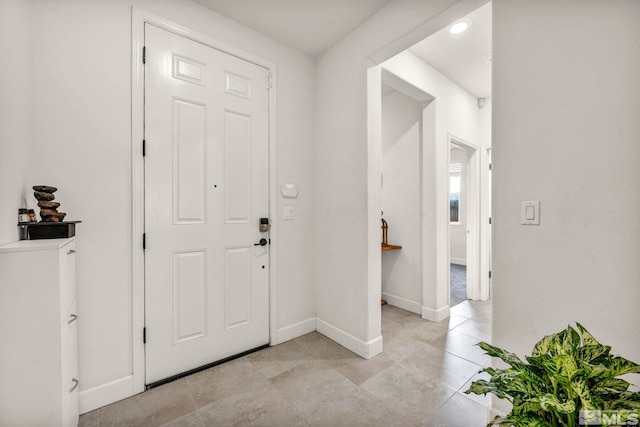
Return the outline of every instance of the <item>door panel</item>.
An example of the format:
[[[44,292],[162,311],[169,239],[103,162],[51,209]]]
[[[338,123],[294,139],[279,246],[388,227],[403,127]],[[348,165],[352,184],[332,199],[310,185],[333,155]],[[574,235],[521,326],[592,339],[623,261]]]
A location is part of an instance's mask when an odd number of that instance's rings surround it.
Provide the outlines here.
[[[145,266],[146,384],[151,383],[269,343],[269,246],[253,246],[269,234],[259,232],[259,218],[268,216],[268,91],[266,87],[266,69],[146,23],[145,30],[146,63],[145,68],[145,229],[146,237]]]

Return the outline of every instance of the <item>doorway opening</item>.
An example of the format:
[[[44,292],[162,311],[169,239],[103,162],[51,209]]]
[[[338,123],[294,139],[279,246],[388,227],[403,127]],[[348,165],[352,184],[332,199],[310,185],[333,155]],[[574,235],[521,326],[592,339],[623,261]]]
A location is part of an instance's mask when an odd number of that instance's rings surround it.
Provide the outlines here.
[[[479,159],[477,147],[462,139],[449,135],[449,198],[448,202],[449,212],[449,254],[450,276],[450,306],[452,307],[469,299],[476,299],[478,283],[479,250],[480,246],[479,239],[480,190],[478,168]]]
[[[424,200],[431,200],[423,194],[425,187],[424,152],[430,152],[433,146],[434,118],[435,112],[434,97],[383,70],[382,75],[382,101],[381,202],[381,210],[388,246],[383,248],[381,264],[382,280],[382,299],[392,305],[422,315],[422,305],[424,276],[423,261],[425,251],[424,242],[431,242],[430,233],[425,236]],[[388,250],[391,246],[396,250]]]
[[[450,234],[449,246],[450,250],[449,256],[450,262],[450,306],[453,307],[467,299],[467,282],[466,259],[467,249],[466,240],[467,212],[468,204],[466,199],[468,188],[468,154],[465,149],[455,144],[451,144],[449,170],[449,212]]]
[[[488,166],[488,150],[491,144],[490,121],[491,109],[490,92],[478,92],[461,83],[456,76],[435,65],[440,59],[444,62],[457,62],[459,58],[452,58],[450,47],[462,39],[458,36],[452,37],[444,29],[370,69],[371,82],[378,78],[383,83],[381,93],[377,94],[384,115],[384,98],[400,98],[400,95],[385,93],[385,86],[390,86],[405,95],[409,92],[428,94],[432,101],[424,104],[421,125],[419,161],[419,191],[407,184],[402,185],[392,181],[389,175],[387,157],[396,146],[387,146],[383,116],[381,130],[381,207],[388,224],[389,243],[403,245],[404,233],[396,218],[398,206],[388,202],[404,191],[419,194],[417,202],[420,206],[419,225],[412,224],[409,229],[420,229],[415,235],[421,238],[419,260],[402,285],[390,281],[402,275],[399,269],[409,264],[410,249],[383,255],[381,266],[382,296],[391,304],[421,314],[424,319],[438,321],[448,317],[450,307],[466,299],[485,300],[489,297],[488,275],[490,271],[490,244],[487,240],[491,232],[484,223],[489,209],[487,177],[483,167]],[[488,42],[472,52],[467,50],[467,55],[478,56],[487,69],[482,73],[490,82],[491,18],[491,7],[489,2],[468,15],[474,22],[473,31],[483,30]],[[465,191],[463,195],[458,191],[455,213],[459,216],[452,221],[451,168],[452,146],[463,154],[459,174],[465,168],[465,177],[458,175],[458,181]],[[451,270],[452,262],[464,268],[460,301],[451,297],[451,278],[455,277]],[[453,252],[453,226],[458,228],[464,254],[457,257]],[[387,192],[395,184],[402,188],[389,197]],[[394,298],[401,287],[405,286],[404,299]],[[417,167],[411,159],[407,167],[407,174]],[[411,237],[407,239],[409,246],[414,245]]]

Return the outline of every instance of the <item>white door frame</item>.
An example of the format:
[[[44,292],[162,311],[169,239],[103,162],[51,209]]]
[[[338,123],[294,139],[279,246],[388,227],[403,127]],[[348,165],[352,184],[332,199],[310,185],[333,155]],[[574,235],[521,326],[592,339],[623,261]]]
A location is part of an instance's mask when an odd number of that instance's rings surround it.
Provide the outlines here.
[[[144,134],[144,69],[142,60],[144,41],[144,25],[148,23],[226,53],[268,69],[270,73],[272,86],[269,95],[269,214],[272,221],[270,233],[271,240],[269,285],[270,329],[270,345],[276,345],[277,311],[276,300],[277,290],[277,258],[276,193],[276,68],[275,63],[212,38],[135,7],[132,11],[132,124],[131,145],[132,167],[132,248],[132,322],[133,386],[132,395],[144,391],[145,383],[145,362],[143,338],[144,318],[144,254],[142,244],[142,238],[144,230],[144,164],[142,152],[142,142]]]
[[[490,222],[491,216],[491,146],[483,146],[480,150],[480,163],[481,171],[480,175],[481,193],[480,229],[481,237],[480,241],[482,246],[480,252],[480,276],[479,299],[484,300],[489,300],[491,295],[491,280],[490,276],[491,268],[491,226]]]
[[[480,147],[451,134],[448,137],[449,147],[454,146],[458,146],[467,152],[467,193],[465,197],[466,207],[466,215],[465,222],[467,230],[466,237],[466,274],[467,298],[474,300],[480,299],[480,227],[480,205],[481,201],[480,194]],[[448,254],[450,259],[450,242],[448,245]],[[451,162],[449,149],[448,160],[449,165]],[[448,193],[450,193],[450,185],[448,180]]]

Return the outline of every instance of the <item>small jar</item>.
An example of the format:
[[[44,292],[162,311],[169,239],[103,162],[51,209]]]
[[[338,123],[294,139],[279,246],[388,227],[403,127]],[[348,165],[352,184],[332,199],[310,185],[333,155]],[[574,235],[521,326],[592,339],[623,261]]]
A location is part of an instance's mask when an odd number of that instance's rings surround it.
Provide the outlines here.
[[[29,222],[37,222],[37,218],[34,209],[28,209],[27,215],[28,213]]]
[[[18,222],[21,223],[25,223],[30,221],[28,213],[28,210],[25,208],[21,208],[19,209],[18,218]]]

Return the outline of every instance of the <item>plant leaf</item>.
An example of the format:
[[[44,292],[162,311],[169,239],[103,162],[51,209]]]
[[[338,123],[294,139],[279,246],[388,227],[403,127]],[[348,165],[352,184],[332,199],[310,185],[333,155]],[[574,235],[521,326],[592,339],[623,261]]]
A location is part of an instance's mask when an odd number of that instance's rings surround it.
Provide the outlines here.
[[[625,391],[629,388],[630,384],[625,380],[618,378],[610,378],[605,380],[598,383],[598,387],[600,387],[621,392]]]
[[[486,395],[487,393],[491,393],[502,399],[508,399],[508,395],[500,387],[500,386],[492,382],[489,382],[483,379],[475,381],[470,385],[469,389],[464,392],[468,394],[472,393],[480,395],[481,394]]]
[[[576,408],[575,403],[570,400],[565,402],[561,402],[555,395],[549,393],[540,397],[540,406],[542,410],[549,412],[554,412],[564,414],[569,414],[575,412]]]
[[[517,357],[514,353],[510,353],[500,348],[491,345],[485,342],[481,342],[478,344],[489,356],[499,358],[509,365],[514,366],[525,366],[524,362]]]
[[[578,397],[580,401],[581,407],[580,409],[591,410],[599,409],[595,403],[588,386],[587,381],[583,378],[579,378],[571,384],[572,390]]]
[[[591,362],[596,360],[604,356],[608,356],[611,349],[611,346],[595,345],[586,345],[577,349],[577,357],[581,360],[587,362]]]
[[[585,346],[602,346],[595,338],[595,337],[588,332],[586,328],[584,328],[581,324],[576,322],[576,324],[581,334],[584,347]]]

